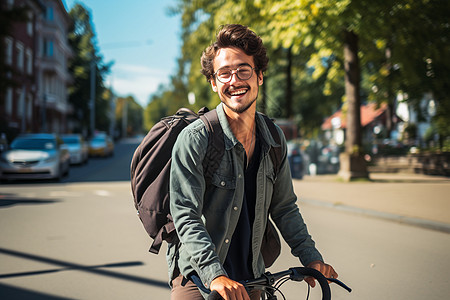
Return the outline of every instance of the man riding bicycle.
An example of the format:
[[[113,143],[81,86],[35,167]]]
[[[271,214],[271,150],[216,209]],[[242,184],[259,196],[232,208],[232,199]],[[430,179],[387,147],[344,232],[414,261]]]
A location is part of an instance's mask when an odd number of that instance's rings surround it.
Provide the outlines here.
[[[203,299],[202,294],[194,283],[188,280],[194,273],[207,288],[218,291],[224,299],[259,299],[259,294],[248,295],[244,287],[238,281],[260,276],[266,270],[260,248],[269,216],[271,217],[287,243],[303,265],[317,269],[327,277],[336,278],[337,274],[331,266],[325,263],[309,233],[297,206],[287,157],[286,142],[281,129],[276,127],[281,139],[280,145],[274,140],[262,115],[256,112],[256,102],[268,62],[265,48],[260,37],[247,27],[240,25],[225,25],[217,34],[216,41],[204,51],[201,59],[202,71],[222,102],[216,108],[225,141],[225,153],[221,159],[219,167],[210,180],[206,181],[203,172],[202,162],[205,156],[209,138],[204,124],[200,119],[187,127],[179,134],[173,150],[170,178],[170,208],[179,239],[168,245],[167,258],[172,289],[172,299]],[[281,147],[282,159],[277,171],[274,164],[268,154],[272,147]],[[309,278],[308,284],[315,286],[314,280]]]

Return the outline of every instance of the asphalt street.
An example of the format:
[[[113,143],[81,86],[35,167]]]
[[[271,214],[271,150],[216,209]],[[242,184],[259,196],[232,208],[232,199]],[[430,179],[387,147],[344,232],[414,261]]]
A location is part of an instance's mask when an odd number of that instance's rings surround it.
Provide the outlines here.
[[[167,268],[163,254],[154,255],[147,252],[151,241],[147,236],[135,213],[130,188],[128,169],[135,143],[130,142],[117,144],[115,157],[91,160],[88,165],[72,168],[69,176],[60,183],[44,182],[25,182],[2,184],[0,188],[0,299],[169,299],[170,291],[167,285]],[[364,183],[344,183],[331,176],[311,177],[294,181],[302,213],[310,231],[326,261],[334,266],[342,280],[354,289],[350,294],[336,286],[332,286],[332,299],[446,299],[450,293],[449,270],[450,235],[445,229],[450,223],[448,216],[448,199],[450,183],[446,178],[389,176]],[[287,283],[282,289],[287,299],[306,299],[306,285],[302,283]],[[299,264],[284,244],[282,255],[272,268],[272,272]],[[425,220],[426,224],[442,224],[443,228],[423,226],[419,223],[405,222],[405,218]],[[421,200],[423,189],[429,193],[416,210],[408,207]],[[430,218],[431,212],[421,207],[435,206],[436,216]],[[319,289],[314,288],[310,299],[320,299]],[[392,218],[382,217],[376,213],[386,214]]]

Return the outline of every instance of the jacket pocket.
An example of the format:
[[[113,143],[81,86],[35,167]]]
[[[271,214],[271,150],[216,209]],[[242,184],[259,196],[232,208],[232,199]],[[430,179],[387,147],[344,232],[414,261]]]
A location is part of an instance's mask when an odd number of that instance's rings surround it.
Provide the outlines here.
[[[216,172],[213,176],[212,181],[212,186],[213,184],[216,188],[227,189],[235,189],[236,187],[236,181],[235,177],[224,176],[217,173]]]
[[[205,195],[204,208],[204,213],[209,214],[223,214],[230,209],[232,203],[236,188],[236,178],[215,173],[213,176],[211,183],[207,189]]]

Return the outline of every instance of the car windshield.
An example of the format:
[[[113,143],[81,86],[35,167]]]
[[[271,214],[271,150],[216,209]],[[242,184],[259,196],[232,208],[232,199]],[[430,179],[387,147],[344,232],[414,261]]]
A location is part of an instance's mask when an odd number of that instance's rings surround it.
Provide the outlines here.
[[[56,144],[55,140],[49,139],[41,139],[23,138],[22,138],[14,140],[11,145],[11,149],[17,150],[15,149],[34,150],[49,150],[54,149],[56,148]]]
[[[62,138],[65,144],[79,144],[79,139],[75,137],[64,137]]]
[[[105,138],[103,137],[95,137],[90,141],[98,143],[101,142],[105,142]]]

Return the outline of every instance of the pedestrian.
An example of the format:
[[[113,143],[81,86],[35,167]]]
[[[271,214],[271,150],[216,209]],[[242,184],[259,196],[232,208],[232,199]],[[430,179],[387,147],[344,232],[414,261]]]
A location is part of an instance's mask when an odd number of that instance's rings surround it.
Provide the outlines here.
[[[210,83],[213,91],[218,94],[221,102],[216,108],[220,123],[223,129],[226,149],[218,169],[209,183],[204,180],[202,163],[208,143],[208,137],[204,123],[199,120],[186,127],[179,135],[173,150],[170,178],[170,207],[179,240],[169,244],[167,258],[172,289],[171,299],[204,299],[194,282],[186,279],[195,274],[207,288],[218,291],[225,299],[250,299],[245,289],[238,281],[258,277],[265,272],[261,249],[262,238],[269,214],[285,240],[302,264],[320,270],[326,277],[338,277],[331,265],[325,264],[308,231],[297,206],[287,159],[286,142],[281,130],[277,127],[282,143],[278,146],[274,141],[262,117],[256,110],[259,88],[262,84],[268,61],[265,48],[260,37],[247,27],[235,24],[222,26],[216,37],[216,41],[204,51],[201,58],[202,72]],[[273,164],[268,154],[270,147],[281,147],[283,156],[279,170],[275,175]],[[252,294],[251,299],[259,299],[259,294]],[[311,286],[315,285],[314,279],[307,279]]]

